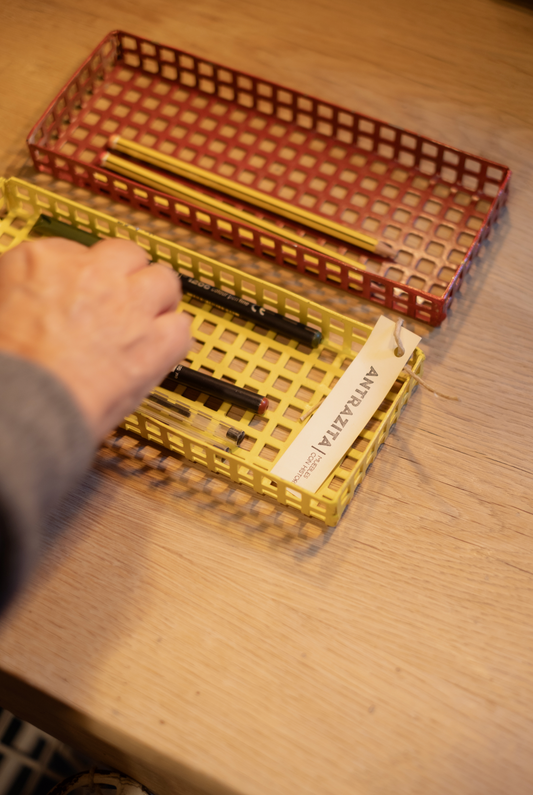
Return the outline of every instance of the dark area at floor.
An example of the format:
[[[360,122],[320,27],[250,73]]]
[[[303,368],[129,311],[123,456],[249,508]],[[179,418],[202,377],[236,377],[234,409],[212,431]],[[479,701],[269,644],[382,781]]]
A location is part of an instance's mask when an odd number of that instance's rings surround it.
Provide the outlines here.
[[[20,720],[5,709],[0,708],[0,795],[45,795],[60,781],[82,770],[89,768],[94,764],[92,760],[74,750],[37,728]]]

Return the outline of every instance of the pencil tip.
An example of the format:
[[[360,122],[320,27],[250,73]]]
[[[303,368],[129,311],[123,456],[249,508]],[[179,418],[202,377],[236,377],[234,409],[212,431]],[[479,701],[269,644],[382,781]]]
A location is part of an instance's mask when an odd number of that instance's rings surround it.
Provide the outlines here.
[[[382,257],[390,259],[394,259],[395,255],[395,252],[392,246],[387,243],[381,241],[377,243],[374,253]]]

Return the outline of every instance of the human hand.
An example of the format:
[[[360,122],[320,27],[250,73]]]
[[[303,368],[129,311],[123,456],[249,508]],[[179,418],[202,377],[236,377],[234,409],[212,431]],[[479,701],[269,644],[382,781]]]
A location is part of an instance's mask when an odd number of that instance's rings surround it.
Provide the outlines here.
[[[69,389],[83,412],[98,441],[138,405],[142,399],[187,352],[190,345],[190,316],[174,312],[182,295],[179,280],[169,268],[157,264],[149,265],[145,251],[132,242],[121,240],[104,240],[88,249],[77,243],[52,237],[23,243],[0,257],[0,349],[33,361],[53,372]]]

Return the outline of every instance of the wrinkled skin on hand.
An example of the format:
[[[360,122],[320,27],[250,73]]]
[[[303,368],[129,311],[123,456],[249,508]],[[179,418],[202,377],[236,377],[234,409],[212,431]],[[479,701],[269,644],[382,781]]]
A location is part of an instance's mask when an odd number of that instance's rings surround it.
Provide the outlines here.
[[[149,265],[146,253],[131,241],[104,240],[89,248],[68,240],[52,238],[23,243],[0,258],[0,349],[33,361],[53,372],[69,389],[84,414],[96,440],[100,440],[140,403],[141,399],[188,353],[190,316],[175,311],[181,297],[179,281],[175,273],[163,265]]]

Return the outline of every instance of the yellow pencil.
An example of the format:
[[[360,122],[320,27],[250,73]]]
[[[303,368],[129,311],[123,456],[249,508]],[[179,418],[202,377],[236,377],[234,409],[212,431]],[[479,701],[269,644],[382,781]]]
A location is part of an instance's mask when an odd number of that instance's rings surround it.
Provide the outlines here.
[[[354,261],[339,253],[334,252],[310,239],[301,237],[291,230],[286,229],[238,209],[155,172],[132,163],[109,152],[105,152],[101,157],[101,163],[112,171],[142,184],[183,200],[192,202],[199,207],[225,216],[229,219],[239,221],[259,228],[264,231],[285,239],[291,243],[306,247],[329,258],[339,261],[353,269],[366,270],[364,264]]]
[[[393,258],[394,252],[391,246],[353,229],[329,220],[296,206],[191,164],[118,136],[111,136],[109,140],[110,148],[194,182],[216,190],[281,216],[300,223],[319,232],[372,252],[384,257]],[[279,228],[275,227],[279,235]],[[302,243],[301,238],[297,242]]]
[[[181,199],[192,202],[203,209],[210,210],[234,220],[258,227],[264,231],[285,239],[291,243],[303,246],[327,257],[341,262],[352,269],[366,270],[365,265],[359,262],[355,262],[344,255],[334,252],[310,239],[301,237],[292,231],[275,225],[265,220],[239,210],[233,207],[163,176],[151,170],[146,169],[114,155],[106,151],[101,158],[102,165],[119,174],[147,186]]]

